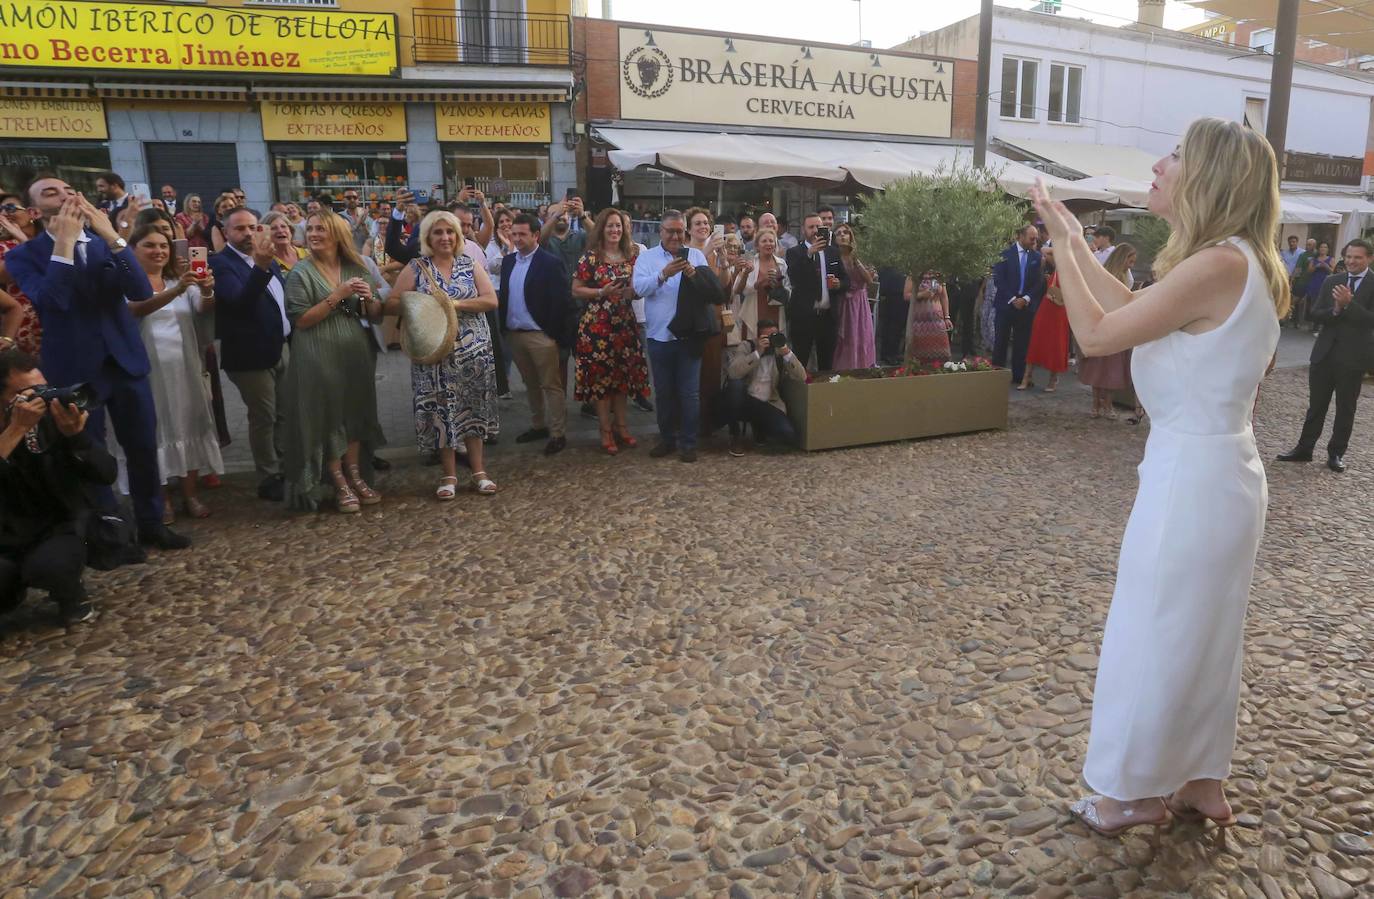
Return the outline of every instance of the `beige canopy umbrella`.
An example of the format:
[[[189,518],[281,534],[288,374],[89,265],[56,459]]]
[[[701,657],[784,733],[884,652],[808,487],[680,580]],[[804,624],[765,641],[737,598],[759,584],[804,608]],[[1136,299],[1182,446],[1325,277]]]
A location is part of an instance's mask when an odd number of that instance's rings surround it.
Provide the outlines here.
[[[1116,196],[1123,205],[1140,208],[1146,208],[1151,183],[1116,175],[1100,175],[1072,182],[1074,185],[1084,188],[1095,188],[1107,191]]]
[[[611,150],[607,156],[618,169],[627,170],[647,164],[693,176],[724,181],[748,181],[775,178],[807,178],[838,182],[845,180],[846,172],[840,167],[818,162],[769,143],[765,139],[753,135],[685,133],[669,145],[643,150]]]

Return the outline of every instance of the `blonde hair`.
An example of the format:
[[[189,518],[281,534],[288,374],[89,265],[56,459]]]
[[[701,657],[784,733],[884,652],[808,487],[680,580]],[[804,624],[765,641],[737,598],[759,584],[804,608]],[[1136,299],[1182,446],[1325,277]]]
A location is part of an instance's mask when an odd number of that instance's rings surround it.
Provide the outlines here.
[[[1256,256],[1279,318],[1287,315],[1291,301],[1287,272],[1275,244],[1280,214],[1279,178],[1275,155],[1264,136],[1247,127],[1220,118],[1208,117],[1193,121],[1180,144],[1180,171],[1172,198],[1173,232],[1154,262],[1155,277],[1160,278],[1195,253],[1235,236],[1246,240]]]
[[[1104,265],[1105,271],[1123,284],[1128,282],[1129,265],[1127,260],[1132,256],[1139,256],[1136,248],[1128,242],[1121,242],[1116,245]]]
[[[342,217],[330,210],[321,209],[307,217],[307,228],[310,219],[319,219],[326,231],[335,241],[337,245],[337,253],[341,262],[365,269],[365,265],[354,245],[350,226]]]
[[[443,223],[450,225],[456,236],[455,256],[466,255],[465,240],[461,224],[454,213],[444,210],[435,210],[425,215],[420,224],[420,237],[419,242],[421,255],[428,257],[434,256],[429,240],[432,229],[438,224]]]

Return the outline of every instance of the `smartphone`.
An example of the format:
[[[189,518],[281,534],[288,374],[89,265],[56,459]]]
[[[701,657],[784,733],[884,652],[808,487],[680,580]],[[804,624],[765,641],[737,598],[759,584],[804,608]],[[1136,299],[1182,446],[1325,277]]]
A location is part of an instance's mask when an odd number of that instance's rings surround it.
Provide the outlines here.
[[[430,198],[431,202],[442,204],[445,200],[445,191],[443,187],[439,185],[435,185],[430,192]]]
[[[177,239],[173,241],[173,252],[176,258],[184,262],[189,261],[189,242],[185,239]]]
[[[816,241],[822,241],[829,242],[831,237],[831,232],[829,228],[822,226],[817,228],[816,233]]]
[[[191,247],[189,250],[189,256],[190,270],[198,277],[204,277],[208,271],[208,249],[205,247]]]
[[[414,202],[420,205],[427,205],[430,201],[430,196],[429,191],[419,188],[413,188],[412,191]]]
[[[132,196],[139,199],[142,203],[146,204],[150,202],[151,196],[150,186],[146,183],[130,183],[128,193]]]
[[[677,250],[677,257],[684,261],[689,261],[690,253],[690,248],[685,246]]]
[[[466,177],[464,180],[464,186],[468,188],[475,188],[475,177]]]
[[[579,198],[579,190],[575,187],[568,187],[565,193],[565,201]]]
[[[713,228],[713,237],[723,237],[725,233],[725,226],[722,224],[716,224]]]

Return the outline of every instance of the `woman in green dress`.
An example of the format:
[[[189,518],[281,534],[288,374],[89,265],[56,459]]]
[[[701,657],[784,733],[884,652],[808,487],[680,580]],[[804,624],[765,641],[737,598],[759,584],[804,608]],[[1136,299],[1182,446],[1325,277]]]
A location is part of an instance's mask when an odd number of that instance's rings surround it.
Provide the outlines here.
[[[287,503],[293,510],[314,511],[318,486],[327,475],[338,512],[359,513],[361,505],[380,503],[382,496],[363,480],[360,464],[362,444],[373,450],[385,443],[378,421],[373,359],[362,321],[381,322],[380,285],[371,275],[355,249],[348,224],[332,211],[322,210],[308,216],[305,232],[309,255],[292,269],[285,285],[286,314],[292,325],[291,358],[286,377],[286,443],[284,459]]]

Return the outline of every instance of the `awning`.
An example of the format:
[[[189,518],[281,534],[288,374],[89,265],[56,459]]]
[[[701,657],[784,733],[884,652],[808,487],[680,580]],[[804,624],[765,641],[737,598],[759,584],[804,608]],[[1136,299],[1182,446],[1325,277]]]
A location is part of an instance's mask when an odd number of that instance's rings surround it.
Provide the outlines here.
[[[1138,180],[1116,175],[1099,175],[1072,182],[1075,186],[1096,188],[1108,191],[1120,198],[1123,204],[1146,209],[1151,182]]]
[[[1374,214],[1374,202],[1364,196],[1355,194],[1321,193],[1304,193],[1302,194],[1284,194],[1285,199],[1290,198],[1309,206],[1339,214]]]
[[[566,91],[559,89],[497,90],[488,88],[446,87],[411,87],[398,82],[394,86],[380,87],[345,87],[317,85],[291,86],[255,84],[252,89],[253,95],[260,99],[308,102],[455,102],[548,103],[566,100]]]
[[[1281,223],[1300,224],[1340,224],[1342,217],[1340,213],[1329,211],[1302,201],[1290,195],[1281,195],[1281,212],[1280,219]]]
[[[796,177],[841,182],[848,177],[867,187],[880,188],[896,180],[915,174],[925,174],[971,162],[971,149],[949,145],[767,135],[753,135],[599,127],[594,130],[601,139],[617,147],[608,154],[611,163],[625,171],[650,164],[692,176],[730,181]],[[1056,199],[1085,199],[1108,203],[1119,202],[1115,193],[1046,175],[1022,164],[989,152],[988,166],[998,172],[998,182],[1010,194],[1025,197],[1038,179],[1043,180]]]
[[[1148,186],[1152,179],[1151,169],[1159,157],[1134,147],[1018,138],[1001,142],[1022,151],[1030,156],[1047,161],[1089,177],[1113,175],[1144,182]]]

